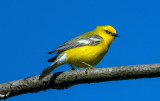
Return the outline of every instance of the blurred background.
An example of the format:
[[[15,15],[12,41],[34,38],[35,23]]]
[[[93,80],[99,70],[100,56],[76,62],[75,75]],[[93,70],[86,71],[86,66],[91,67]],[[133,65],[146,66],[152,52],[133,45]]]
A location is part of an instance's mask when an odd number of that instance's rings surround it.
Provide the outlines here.
[[[55,53],[50,55],[46,54],[48,52],[53,50],[66,41],[81,34],[92,30],[99,25],[112,25],[116,30],[120,37],[115,39],[110,48],[107,55],[104,58],[96,67],[97,68],[117,66],[122,66],[142,64],[147,64],[160,63],[160,41],[159,39],[160,35],[159,31],[160,27],[160,16],[159,9],[160,11],[159,0],[84,0],[0,0],[0,61],[1,65],[0,69],[0,83],[2,83],[20,79],[40,74],[42,70],[51,64],[46,61],[55,55]],[[64,90],[60,90],[50,89],[45,92],[43,91],[37,93],[25,94],[7,99],[6,101],[35,101],[33,100],[41,101],[48,100],[59,101],[64,100],[77,101],[88,100],[95,101],[99,100],[106,101],[150,101],[159,100],[160,82],[160,78],[147,78],[143,79],[115,81],[97,83],[76,85]],[[67,71],[70,67],[69,65],[64,65],[54,70],[53,72]]]

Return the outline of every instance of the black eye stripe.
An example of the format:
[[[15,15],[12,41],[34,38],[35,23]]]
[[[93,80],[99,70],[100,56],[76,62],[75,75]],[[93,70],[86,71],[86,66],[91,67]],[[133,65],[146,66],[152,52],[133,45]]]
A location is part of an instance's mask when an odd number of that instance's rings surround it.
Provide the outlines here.
[[[107,31],[109,30],[105,30],[105,32],[109,34],[113,34],[114,33]]]

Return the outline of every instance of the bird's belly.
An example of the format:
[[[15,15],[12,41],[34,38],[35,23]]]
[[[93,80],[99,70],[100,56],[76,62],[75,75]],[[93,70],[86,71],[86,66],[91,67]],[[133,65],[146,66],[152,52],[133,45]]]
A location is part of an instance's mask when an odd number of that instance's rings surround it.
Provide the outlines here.
[[[75,48],[68,50],[65,51],[67,55],[67,62],[76,66],[77,67],[89,67],[83,63],[81,62],[84,62],[92,66],[93,66],[99,63],[107,52],[108,51],[108,47],[107,46],[105,47],[102,45],[98,45],[94,46],[84,46]]]

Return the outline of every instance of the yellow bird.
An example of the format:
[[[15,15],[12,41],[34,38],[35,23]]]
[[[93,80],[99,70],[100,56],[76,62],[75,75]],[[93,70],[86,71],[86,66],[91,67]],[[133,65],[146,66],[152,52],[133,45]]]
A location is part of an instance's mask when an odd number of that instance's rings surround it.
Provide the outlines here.
[[[53,62],[50,66],[43,70],[39,78],[40,80],[42,79],[48,74],[55,69],[55,68],[64,64],[70,64],[73,69],[72,65],[74,65],[76,67],[91,67],[96,65],[100,62],[107,52],[111,44],[115,37],[119,37],[120,36],[116,34],[116,30],[111,26],[109,25],[106,25],[102,26],[97,26],[93,31],[87,32],[81,35],[66,42],[61,45],[56,49],[46,54],[50,54],[57,51],[57,56],[54,57],[48,60],[48,62]]]

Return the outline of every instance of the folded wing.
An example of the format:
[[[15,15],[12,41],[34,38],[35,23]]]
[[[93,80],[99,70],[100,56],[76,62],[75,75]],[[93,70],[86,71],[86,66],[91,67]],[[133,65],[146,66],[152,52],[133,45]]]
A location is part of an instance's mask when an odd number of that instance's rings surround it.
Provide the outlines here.
[[[83,35],[72,39],[66,42],[61,45],[56,49],[46,54],[50,54],[57,51],[60,52],[62,52],[66,50],[78,47],[85,46],[90,46],[99,44],[102,40],[103,39],[99,36],[95,34],[90,34],[86,35]]]

